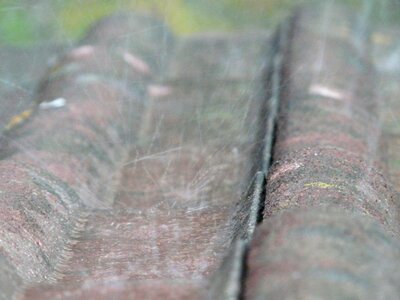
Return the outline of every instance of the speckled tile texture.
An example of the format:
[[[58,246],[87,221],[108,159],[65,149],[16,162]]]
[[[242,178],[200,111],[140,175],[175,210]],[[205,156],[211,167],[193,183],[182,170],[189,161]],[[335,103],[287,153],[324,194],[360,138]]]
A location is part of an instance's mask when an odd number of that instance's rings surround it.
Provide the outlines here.
[[[290,34],[284,42],[264,31],[199,34],[187,37],[175,37],[159,19],[146,15],[119,13],[105,18],[93,26],[78,45],[63,52],[37,73],[42,75],[28,101],[15,102],[26,97],[26,91],[6,90],[8,98],[0,103],[1,126],[15,124],[0,136],[0,299],[207,299],[279,299],[400,299],[399,179],[398,96],[397,73],[381,58],[389,46],[381,36],[396,36],[396,32],[373,32],[370,40],[359,35],[353,14],[346,9],[329,5],[318,8],[299,10],[287,24]],[[273,97],[279,104],[276,118],[271,116]],[[14,113],[30,107],[32,113],[12,118]]]
[[[249,251],[245,289],[245,299],[396,299],[400,298],[399,229],[399,199],[385,168],[385,158],[380,149],[382,137],[381,107],[377,73],[368,56],[368,43],[361,46],[353,43],[357,38],[357,32],[352,30],[351,21],[344,13],[327,6],[319,12],[299,11],[290,43],[290,51],[284,61],[289,62],[285,70],[283,92],[272,169],[267,179],[265,200],[264,221],[257,229]]]
[[[178,39],[173,36],[165,25],[149,16],[122,13],[104,19],[94,26],[78,46],[67,51],[54,60],[36,89],[33,99],[35,114],[24,123],[3,135],[1,169],[1,204],[4,212],[1,229],[7,238],[1,240],[4,270],[11,275],[3,284],[11,287],[0,296],[24,299],[199,299],[206,297],[211,276],[219,267],[230,246],[233,236],[233,213],[246,185],[251,166],[257,121],[251,114],[259,104],[259,93],[270,33],[260,31],[231,34],[208,34]],[[61,100],[61,107],[51,106]]]

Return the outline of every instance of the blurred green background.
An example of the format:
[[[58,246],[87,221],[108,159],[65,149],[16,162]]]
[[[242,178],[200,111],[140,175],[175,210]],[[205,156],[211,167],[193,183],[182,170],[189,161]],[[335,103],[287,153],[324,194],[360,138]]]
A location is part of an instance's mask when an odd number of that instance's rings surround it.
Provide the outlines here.
[[[118,10],[134,10],[149,11],[164,18],[176,34],[187,34],[195,32],[211,30],[234,30],[248,28],[263,28],[273,26],[287,14],[293,6],[306,3],[318,3],[322,0],[0,0],[0,45],[31,45],[35,43],[51,42],[72,41],[82,36],[90,24],[102,17]],[[400,18],[399,8],[400,4],[399,0],[330,0],[331,1],[345,3],[361,10],[367,1],[375,2],[374,13],[375,19],[386,22],[398,22]]]

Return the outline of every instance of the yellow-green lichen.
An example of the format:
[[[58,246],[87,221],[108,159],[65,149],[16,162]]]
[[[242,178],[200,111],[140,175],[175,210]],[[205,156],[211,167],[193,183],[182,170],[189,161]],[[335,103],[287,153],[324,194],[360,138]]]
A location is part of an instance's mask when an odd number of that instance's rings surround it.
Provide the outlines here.
[[[303,185],[306,187],[314,187],[326,189],[331,188],[339,188],[339,186],[335,184],[333,184],[322,182],[310,182],[312,183],[307,183]]]

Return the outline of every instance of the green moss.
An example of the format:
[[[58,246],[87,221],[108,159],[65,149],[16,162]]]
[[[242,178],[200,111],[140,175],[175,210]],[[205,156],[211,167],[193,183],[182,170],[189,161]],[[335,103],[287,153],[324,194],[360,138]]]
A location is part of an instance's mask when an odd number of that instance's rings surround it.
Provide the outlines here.
[[[82,35],[88,28],[92,23],[101,18],[111,13],[116,10],[117,6],[117,1],[91,0],[84,1],[76,0],[70,0],[64,2],[59,8],[58,15],[58,19],[61,26],[64,30],[68,37],[76,38]]]
[[[19,45],[21,44],[30,43],[35,40],[34,29],[35,25],[33,20],[29,16],[27,11],[9,8],[9,9],[2,8],[0,11],[0,43]]]
[[[28,0],[0,0],[0,42],[10,44],[24,44],[44,40],[50,37],[57,39],[74,39],[82,36],[91,24],[102,17],[119,10],[150,11],[164,18],[174,31],[179,34],[189,34],[195,32],[210,30],[234,30],[247,27],[274,26],[295,6],[303,4],[313,4],[320,3],[320,0],[218,0],[170,0],[166,1],[150,0],[59,0],[52,1],[38,0],[33,4]],[[399,23],[400,17],[400,11],[393,0],[387,0],[381,3],[377,3],[374,9],[374,17],[377,21]],[[337,0],[360,10],[366,0]],[[37,7],[35,14],[32,8]]]

